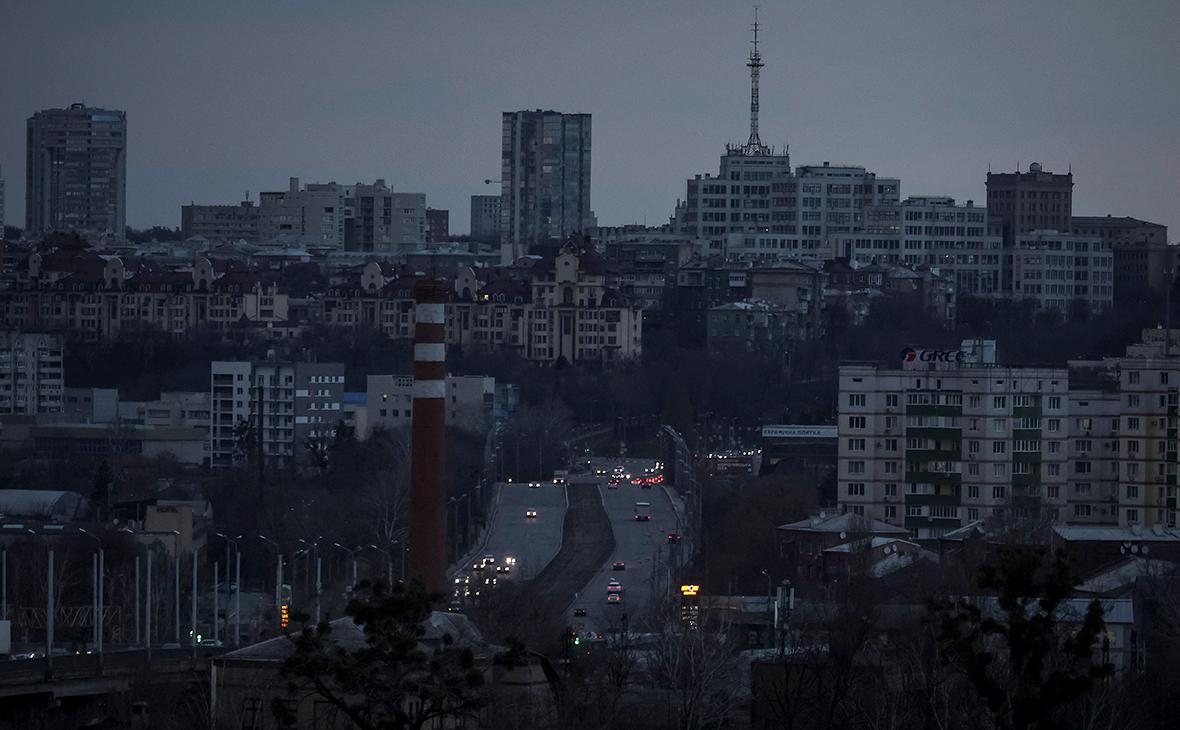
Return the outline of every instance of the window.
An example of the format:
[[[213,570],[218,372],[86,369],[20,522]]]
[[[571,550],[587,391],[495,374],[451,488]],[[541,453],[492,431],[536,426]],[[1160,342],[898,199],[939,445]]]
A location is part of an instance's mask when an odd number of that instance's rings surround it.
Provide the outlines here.
[[[1007,401],[1006,396],[993,396],[993,408],[998,409],[1002,409],[1006,408],[1006,403]]]
[[[1140,417],[1128,417],[1127,422],[1127,426],[1128,430],[1138,430],[1140,427]]]
[[[979,486],[975,485],[969,485],[968,488],[968,495],[967,495],[969,499],[979,499],[980,495],[980,490]]]
[[[998,434],[1002,434],[1006,433],[1007,427],[1007,421],[1003,418],[995,418],[993,421],[993,433]]]
[[[968,463],[968,476],[980,476],[980,465],[977,463]]]
[[[980,453],[980,442],[976,440],[968,441],[968,453],[973,455]]]
[[[1047,419],[1047,430],[1050,432],[1056,432],[1060,431],[1061,423],[1060,419],[1056,418]]]
[[[979,510],[976,508],[967,508],[968,521],[975,521],[979,519]]]
[[[885,490],[885,496],[889,496],[893,497],[897,496],[897,483],[887,483],[884,488]]]
[[[1088,461],[1077,461],[1075,464],[1075,473],[1080,474],[1088,474],[1092,472],[1092,464]]]
[[[1140,373],[1137,371],[1129,371],[1128,374],[1128,383],[1134,385],[1139,384],[1140,380]]]
[[[1055,499],[1059,498],[1060,494],[1060,486],[1048,486],[1047,489],[1047,497],[1051,499]]]
[[[1007,464],[1003,463],[996,463],[992,465],[992,470],[993,476],[1002,477],[1007,475]]]
[[[864,496],[865,492],[865,487],[864,483],[848,483],[847,488],[847,492],[848,496]]]
[[[886,461],[885,464],[885,470],[884,468],[886,474],[894,474],[898,473],[899,469],[898,468],[899,462],[893,461]]]
[[[1128,509],[1126,512],[1126,519],[1128,523],[1139,523],[1139,514],[1137,509]]]
[[[899,403],[899,396],[896,394],[886,394],[886,407],[898,407]]]
[[[866,418],[863,416],[848,416],[848,427],[854,429],[862,429],[866,427]]]
[[[993,454],[1005,454],[1006,452],[1007,443],[1002,441],[994,441],[993,444]]]
[[[1139,487],[1136,485],[1126,485],[1125,490],[1127,499],[1138,499],[1139,495]]]
[[[1074,511],[1075,517],[1091,517],[1091,506],[1088,504],[1075,504]]]
[[[993,499],[1004,499],[1006,496],[1006,486],[993,486]]]
[[[1138,394],[1129,394],[1127,397],[1127,403],[1128,407],[1133,408],[1138,408],[1140,405],[1140,398]]]
[[[864,407],[866,403],[866,397],[864,393],[851,393],[849,396],[849,406],[854,407]]]
[[[1169,373],[1161,371],[1159,374],[1160,382],[1161,385],[1169,385]]]
[[[847,447],[849,451],[865,451],[865,439],[861,438],[851,438],[847,440]]]
[[[1048,476],[1060,476],[1061,464],[1057,463],[1051,463],[1046,465],[1047,473]]]
[[[894,452],[898,451],[898,440],[894,438],[884,440],[884,451]]]
[[[971,395],[968,400],[969,408],[977,408],[981,407],[981,396],[975,395]]]
[[[884,508],[885,518],[896,518],[896,506],[887,506]]]
[[[1059,452],[1060,442],[1056,441],[1048,441],[1047,444],[1049,454],[1056,454]]]
[[[1061,400],[1060,396],[1048,396],[1048,402],[1047,409],[1057,410],[1061,408]]]
[[[865,461],[850,461],[848,465],[848,472],[851,474],[863,474],[865,471]]]
[[[1139,453],[1140,449],[1140,444],[1139,440],[1128,440],[1128,453],[1133,454]]]

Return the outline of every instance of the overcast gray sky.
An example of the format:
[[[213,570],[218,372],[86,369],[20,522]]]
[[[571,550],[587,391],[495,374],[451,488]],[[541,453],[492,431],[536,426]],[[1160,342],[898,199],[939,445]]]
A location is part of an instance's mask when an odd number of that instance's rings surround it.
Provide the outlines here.
[[[468,195],[499,191],[481,181],[499,176],[500,112],[539,107],[593,114],[593,206],[601,224],[665,222],[691,174],[715,171],[726,141],[743,141],[748,131],[748,72],[744,66],[752,3],[729,0],[594,1],[432,0],[359,1],[125,0],[110,1],[0,0],[0,160],[8,186],[8,221],[19,226],[24,218],[25,119],[34,111],[78,101],[128,111],[128,224],[177,226],[183,202],[237,202],[247,190],[283,189],[290,175],[313,181],[358,182],[384,176],[397,190],[425,192],[430,206],[450,208],[452,232],[468,231]],[[946,194],[983,203],[985,170],[1006,171],[1036,160],[1055,172],[1074,166],[1076,214],[1131,215],[1180,227],[1180,39],[1180,3],[1175,0],[941,0],[761,1],[764,58],[761,129],[764,142],[790,144],[793,163],[858,164],[902,180],[902,194]]]

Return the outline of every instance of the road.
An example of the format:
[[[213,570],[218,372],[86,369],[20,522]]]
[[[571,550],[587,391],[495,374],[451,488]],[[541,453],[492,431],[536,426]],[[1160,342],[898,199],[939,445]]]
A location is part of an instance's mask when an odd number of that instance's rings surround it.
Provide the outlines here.
[[[500,484],[496,510],[482,554],[492,554],[501,565],[505,557],[512,556],[518,560],[511,577],[517,580],[530,580],[543,570],[560,548],[567,501],[565,488],[542,481],[540,488],[530,488],[525,484]],[[536,518],[527,518],[525,513],[534,509],[537,513]]]
[[[566,614],[570,624],[585,631],[602,632],[622,627],[624,614],[630,630],[639,630],[647,624],[653,595],[667,590],[672,561],[681,559],[679,555],[669,551],[680,551],[683,547],[668,545],[667,534],[680,532],[677,517],[664,488],[657,486],[647,490],[628,483],[611,490],[607,485],[607,476],[597,480],[609,525],[614,537],[614,549],[591,578],[582,585],[577,597],[567,609]],[[654,464],[649,460],[594,459],[590,468],[605,468],[609,471],[620,465],[634,475],[641,475],[644,468]],[[612,578],[618,580],[623,588],[623,600],[615,605],[606,603],[607,585]],[[643,522],[634,519],[636,501],[651,503],[651,521]],[[625,563],[625,571],[614,571],[611,564],[620,561]],[[574,618],[573,610],[584,607],[587,616]]]

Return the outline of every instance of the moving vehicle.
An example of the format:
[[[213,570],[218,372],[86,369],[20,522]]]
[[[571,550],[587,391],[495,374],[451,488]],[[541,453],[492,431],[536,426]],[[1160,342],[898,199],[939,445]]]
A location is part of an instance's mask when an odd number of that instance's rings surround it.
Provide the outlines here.
[[[499,574],[506,574],[510,572],[511,566],[506,564],[502,565],[496,565],[496,572]]]
[[[529,482],[527,486],[531,489],[541,488],[541,483],[539,482]]]
[[[609,489],[617,489],[620,484],[621,480],[617,477],[611,477],[608,481],[607,485]]]
[[[667,540],[669,544],[678,544],[682,541],[682,536],[677,533],[668,533]]]
[[[617,579],[613,579],[608,582],[607,589],[607,593],[621,593],[623,589],[621,584]]]
[[[528,509],[525,514],[526,519],[534,519],[538,516],[537,510],[533,509]]]
[[[618,603],[622,602],[622,593],[608,593],[605,600],[609,603]]]
[[[604,468],[596,468],[594,471],[595,476],[604,476],[607,474],[607,470]]]
[[[634,510],[634,521],[651,521],[651,504],[648,502],[636,502]]]
[[[626,571],[626,566],[625,562],[621,561],[617,561],[612,563],[612,571]]]
[[[554,485],[566,485],[568,477],[568,472],[565,470],[556,470],[554,474],[552,481]]]
[[[485,554],[482,559],[485,565],[488,564],[493,564],[496,560],[493,554]]]

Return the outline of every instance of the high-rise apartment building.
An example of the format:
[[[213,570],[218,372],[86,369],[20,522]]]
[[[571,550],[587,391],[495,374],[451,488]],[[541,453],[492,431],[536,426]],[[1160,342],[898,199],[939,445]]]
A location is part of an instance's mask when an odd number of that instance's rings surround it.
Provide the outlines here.
[[[245,458],[241,428],[248,425],[255,435],[254,445],[268,462],[278,464],[307,463],[310,446],[330,440],[343,416],[344,367],[342,363],[215,361],[211,364],[210,463],[214,466],[229,466]]]
[[[38,415],[62,412],[64,387],[63,336],[15,331],[0,331],[0,414]]]
[[[470,236],[475,239],[500,241],[501,232],[501,196],[495,195],[472,195],[470,205]]]
[[[123,236],[126,224],[126,113],[122,111],[91,108],[77,102],[66,109],[51,109],[38,112],[27,120],[26,230],[37,233],[59,230],[80,230]]]
[[[449,211],[445,209],[426,208],[426,243],[431,244],[440,243],[448,240],[449,236]]]
[[[530,111],[504,112],[502,120],[501,220],[501,257],[503,262],[511,261],[528,252],[529,246],[553,239],[563,239],[573,233],[583,233],[595,223],[591,209],[591,114],[574,114],[537,110]]]
[[[1063,523],[1129,526],[1176,525],[1178,411],[1180,400],[1180,331],[1146,330],[1143,343],[1129,347],[1125,356],[1095,361],[1073,361],[1060,368],[1003,367],[979,360],[973,351],[908,351],[900,367],[853,365],[840,367],[838,500],[846,510],[908,528],[917,538],[934,538],[975,520],[1016,516]]]
[[[426,210],[425,195],[418,193],[398,193],[391,190],[383,179],[377,179],[373,185],[358,184],[345,187],[345,201],[346,231],[345,246],[348,250],[393,252],[417,247],[426,241]]]

